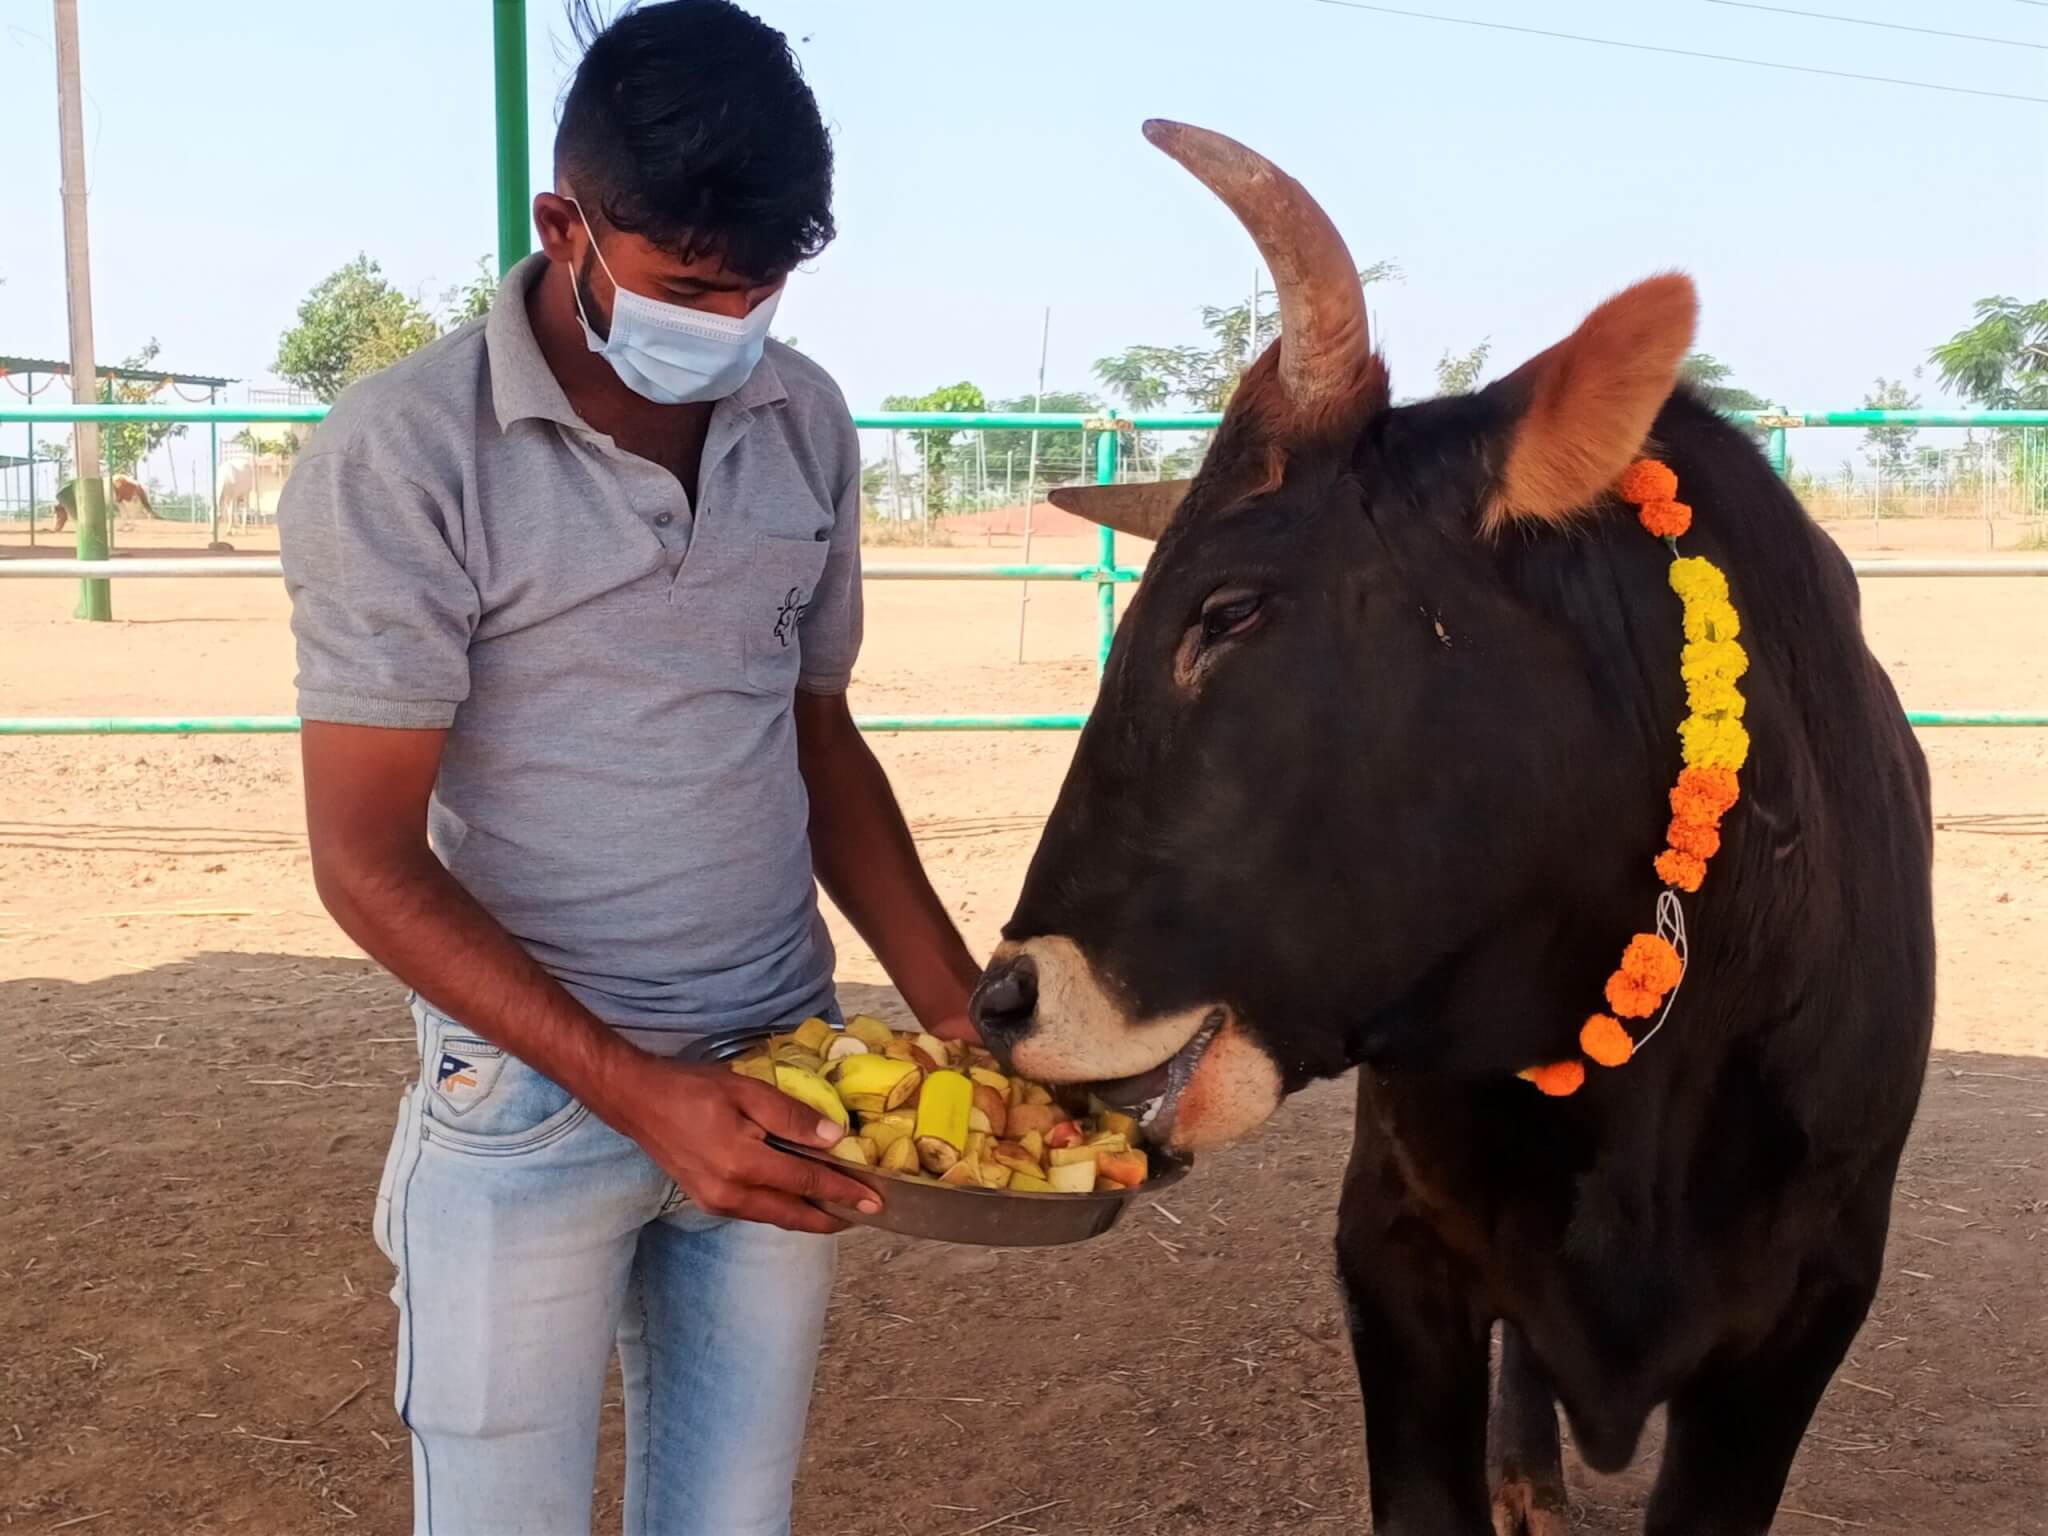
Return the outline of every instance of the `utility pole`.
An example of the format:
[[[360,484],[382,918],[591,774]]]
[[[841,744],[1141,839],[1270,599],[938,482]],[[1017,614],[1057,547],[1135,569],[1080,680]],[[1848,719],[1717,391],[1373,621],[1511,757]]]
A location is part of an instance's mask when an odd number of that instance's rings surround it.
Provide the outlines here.
[[[74,404],[98,404],[93,340],[86,182],[82,124],[77,0],[53,0],[60,130],[62,199],[70,347],[70,378]],[[109,555],[107,513],[100,430],[96,422],[74,423],[75,507],[78,522],[77,555],[80,560],[105,561]],[[110,584],[105,579],[83,580],[76,616],[92,621],[111,620]]]

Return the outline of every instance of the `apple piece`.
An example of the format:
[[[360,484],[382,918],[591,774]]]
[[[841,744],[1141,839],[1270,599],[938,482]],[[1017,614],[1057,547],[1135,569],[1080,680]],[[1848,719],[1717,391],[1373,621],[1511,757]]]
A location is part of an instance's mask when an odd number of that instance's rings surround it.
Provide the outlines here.
[[[1043,1167],[1046,1157],[1046,1146],[1044,1137],[1036,1131],[1028,1131],[1015,1138],[1037,1164]],[[1012,1130],[1016,1129],[1013,1120]]]
[[[805,1020],[791,1033],[795,1043],[811,1053],[823,1056],[835,1033],[829,1023],[820,1017],[812,1017]]]
[[[950,1069],[952,1062],[946,1042],[927,1033],[918,1035],[911,1040],[910,1048],[929,1071],[940,1071]]]
[[[1043,1085],[1029,1080],[1023,1080],[1023,1102],[1032,1105],[1050,1105],[1054,1102],[1050,1089]]]
[[[968,1159],[979,1160],[986,1155],[994,1139],[986,1132],[970,1130],[967,1139],[964,1154]]]
[[[974,1162],[966,1158],[961,1158],[950,1166],[939,1178],[940,1184],[955,1187],[979,1187],[979,1166]]]
[[[913,1127],[899,1122],[890,1114],[862,1117],[862,1134],[874,1142],[879,1152],[885,1157],[897,1143],[913,1143]],[[912,1145],[911,1159],[915,1162],[915,1149]]]
[[[979,1185],[984,1189],[1001,1190],[1008,1188],[1012,1180],[1013,1172],[1010,1168],[991,1162],[981,1162],[976,1165]]]
[[[870,1049],[866,1043],[859,1039],[850,1035],[840,1035],[829,1043],[824,1053],[824,1058],[827,1064],[837,1063],[849,1057],[868,1054]]]
[[[1080,1145],[1085,1139],[1086,1133],[1078,1123],[1069,1119],[1062,1119],[1054,1124],[1044,1135],[1048,1149],[1062,1149]]]
[[[1046,1193],[1054,1191],[1054,1187],[1048,1179],[1036,1172],[1012,1170],[1009,1188],[1012,1193]]]
[[[905,1133],[882,1146],[879,1165],[884,1171],[901,1174],[915,1172],[919,1167],[919,1155],[913,1139]]]
[[[831,1148],[831,1155],[842,1161],[860,1166],[873,1166],[875,1162],[872,1143],[861,1136],[845,1136]]]
[[[1099,1152],[1121,1152],[1129,1149],[1129,1143],[1121,1133],[1099,1132],[1086,1138],[1085,1144]]]
[[[894,1033],[884,1021],[868,1015],[854,1015],[846,1021],[845,1034],[859,1040],[872,1052],[883,1052],[894,1037]]]
[[[1013,1141],[998,1141],[991,1147],[987,1160],[1016,1172],[1041,1173],[1041,1167],[1039,1162],[1025,1146]]]
[[[986,1120],[987,1124],[974,1126],[999,1139],[1005,1135],[1008,1122],[1008,1105],[1006,1095],[984,1083],[974,1082],[972,1090],[972,1108]]]
[[[1035,1133],[1044,1136],[1063,1118],[1057,1108],[1048,1104],[1019,1103],[1008,1107],[1006,1134],[1014,1139],[1022,1139],[1025,1135]]]
[[[770,1058],[764,1055],[749,1054],[732,1061],[731,1068],[734,1073],[760,1081],[775,1087],[775,1065]]]
[[[1003,1096],[1007,1104],[1009,1098],[1010,1080],[994,1068],[977,1065],[973,1065],[968,1068],[968,1075],[973,1082],[990,1087]]]
[[[1097,1151],[1095,1169],[1099,1177],[1122,1188],[1135,1189],[1145,1182],[1149,1171],[1147,1157],[1142,1151],[1126,1149],[1114,1151]]]
[[[1091,1169],[1095,1167],[1097,1154],[1094,1149],[1084,1146],[1050,1148],[1047,1155],[1049,1169],[1057,1169],[1061,1167],[1086,1165]]]
[[[1064,1193],[1091,1193],[1095,1186],[1097,1171],[1092,1161],[1054,1165],[1049,1169],[1047,1177],[1054,1191]]]
[[[919,1060],[912,1048],[910,1037],[895,1034],[886,1045],[880,1048],[880,1053],[894,1059],[906,1061],[915,1061]]]

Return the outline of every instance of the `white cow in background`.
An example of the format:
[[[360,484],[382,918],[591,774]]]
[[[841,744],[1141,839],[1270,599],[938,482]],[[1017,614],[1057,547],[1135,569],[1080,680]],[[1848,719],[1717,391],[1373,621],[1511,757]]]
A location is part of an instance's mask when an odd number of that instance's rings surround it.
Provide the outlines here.
[[[215,485],[215,495],[221,531],[225,534],[240,529],[246,531],[256,503],[257,463],[253,457],[221,463]]]

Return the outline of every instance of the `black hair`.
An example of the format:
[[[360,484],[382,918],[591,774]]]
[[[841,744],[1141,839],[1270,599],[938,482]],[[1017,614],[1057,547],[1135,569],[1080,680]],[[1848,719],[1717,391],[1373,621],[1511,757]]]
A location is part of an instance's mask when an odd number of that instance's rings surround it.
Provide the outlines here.
[[[599,221],[672,251],[688,262],[715,256],[739,275],[757,279],[776,278],[822,250],[836,233],[831,211],[832,147],[818,107],[783,34],[724,0],[680,0],[628,5],[608,22],[599,19],[592,0],[568,0],[572,28],[585,50],[562,104],[555,144],[556,166],[595,229]]]

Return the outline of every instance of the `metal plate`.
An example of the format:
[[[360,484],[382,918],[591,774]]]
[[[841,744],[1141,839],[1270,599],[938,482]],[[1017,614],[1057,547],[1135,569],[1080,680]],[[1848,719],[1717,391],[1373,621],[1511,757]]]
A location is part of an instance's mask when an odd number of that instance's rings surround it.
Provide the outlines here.
[[[830,1202],[818,1202],[831,1214],[843,1220],[917,1238],[998,1247],[1050,1246],[1080,1242],[1106,1232],[1117,1223],[1135,1198],[1151,1196],[1183,1179],[1192,1167],[1192,1159],[1146,1148],[1152,1174],[1138,1189],[1075,1194],[999,1191],[922,1183],[841,1161],[825,1153],[771,1136],[767,1140],[779,1150],[823,1164],[874,1190],[884,1208],[872,1217]],[[685,1050],[679,1060],[700,1064],[727,1061],[774,1034],[788,1033],[788,1029],[745,1029],[704,1036]]]

